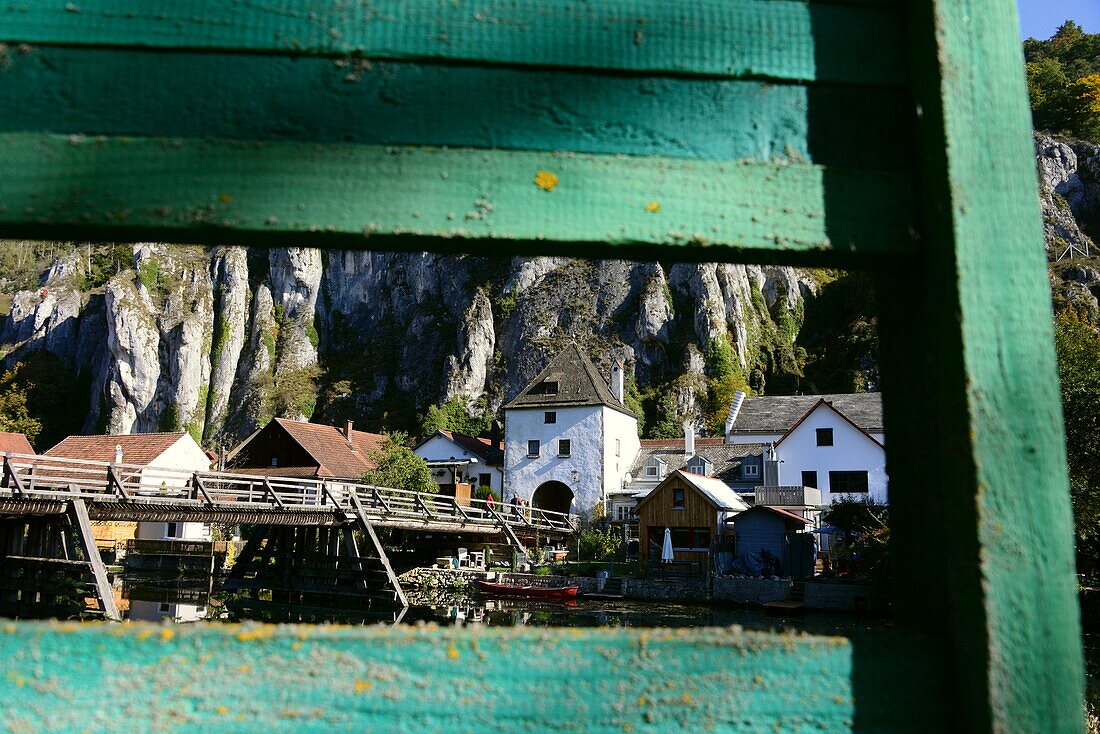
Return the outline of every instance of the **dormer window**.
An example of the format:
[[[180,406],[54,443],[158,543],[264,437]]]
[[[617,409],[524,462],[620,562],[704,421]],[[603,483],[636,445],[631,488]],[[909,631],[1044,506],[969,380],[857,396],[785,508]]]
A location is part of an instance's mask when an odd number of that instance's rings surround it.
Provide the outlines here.
[[[558,392],[558,382],[548,380],[543,383],[543,388],[542,393],[548,395],[556,395]]]
[[[695,456],[687,463],[687,472],[704,476],[710,476],[712,472],[713,464],[702,456]]]
[[[653,457],[644,465],[644,476],[651,479],[662,479],[666,474],[667,463],[657,457]]]
[[[647,477],[658,477],[658,467],[655,465],[645,466],[645,473]]]
[[[760,467],[755,464],[742,464],[742,475],[746,478],[757,478],[760,474]]]

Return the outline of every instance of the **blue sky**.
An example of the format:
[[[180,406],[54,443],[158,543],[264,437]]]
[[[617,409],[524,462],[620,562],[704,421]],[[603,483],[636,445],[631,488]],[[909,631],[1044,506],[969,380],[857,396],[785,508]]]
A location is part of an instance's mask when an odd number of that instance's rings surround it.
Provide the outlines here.
[[[1034,37],[1042,39],[1049,38],[1065,20],[1072,19],[1082,26],[1085,31],[1091,33],[1100,33],[1100,0],[1017,0],[1020,16],[1022,38]]]

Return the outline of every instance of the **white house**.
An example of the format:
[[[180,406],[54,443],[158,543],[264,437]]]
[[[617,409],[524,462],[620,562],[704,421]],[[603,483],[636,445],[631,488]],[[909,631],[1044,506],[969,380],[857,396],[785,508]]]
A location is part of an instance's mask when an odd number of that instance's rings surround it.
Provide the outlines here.
[[[590,360],[576,345],[569,345],[505,407],[505,499],[522,498],[533,506],[560,512],[590,513],[613,494],[621,491],[639,450],[637,419],[624,405],[624,375],[622,362],[612,364],[610,387]]]
[[[732,444],[758,444],[762,442],[774,447],[774,457],[764,462],[764,485],[782,487],[812,487],[820,490],[822,504],[831,504],[833,498],[841,495],[869,499],[879,503],[887,502],[887,479],[881,399],[880,393],[819,395],[739,397],[734,400],[726,427],[726,442]]]
[[[885,450],[883,443],[854,422],[823,397],[782,437],[774,445],[777,471],[776,484],[815,487],[821,491],[823,504],[831,504],[834,498],[841,496],[869,499],[880,504],[886,503],[888,483]]]
[[[179,483],[181,469],[188,472],[207,471],[210,467],[210,458],[187,432],[117,435],[69,436],[44,454],[60,458],[122,464],[128,467],[140,467],[140,485],[143,490],[155,491],[165,482]],[[188,540],[210,540],[210,527],[202,523],[164,522],[139,522],[137,528],[136,538],[146,540],[183,539]],[[172,471],[158,472],[158,469]]]
[[[413,450],[427,463],[437,484],[444,487],[460,482],[466,482],[481,489],[490,488],[497,497],[501,497],[504,478],[504,443],[488,437],[478,437],[445,430],[439,430],[424,439]]]

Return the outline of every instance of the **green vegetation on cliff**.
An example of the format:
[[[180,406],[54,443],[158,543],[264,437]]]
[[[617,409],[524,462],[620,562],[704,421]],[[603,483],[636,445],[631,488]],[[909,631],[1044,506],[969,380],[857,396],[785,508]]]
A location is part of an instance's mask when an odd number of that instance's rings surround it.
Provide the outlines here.
[[[1029,39],[1024,42],[1028,84],[1035,129],[1066,134],[1091,141],[1100,141],[1100,34],[1086,34],[1074,21],[1068,21],[1048,40]]]

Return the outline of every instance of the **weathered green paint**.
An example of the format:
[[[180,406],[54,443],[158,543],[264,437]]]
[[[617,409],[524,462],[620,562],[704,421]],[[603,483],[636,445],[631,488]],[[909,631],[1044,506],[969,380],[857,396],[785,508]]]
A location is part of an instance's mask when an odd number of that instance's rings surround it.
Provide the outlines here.
[[[267,3],[212,0],[130,2],[126,0],[40,0],[21,4],[9,3],[0,10],[0,40],[14,43],[216,49],[256,52],[356,55],[372,59],[447,59],[466,62],[718,76],[756,76],[783,79],[899,84],[905,78],[899,55],[901,29],[895,9],[773,0],[695,0],[689,3],[664,0],[602,0],[588,3],[565,0],[489,0],[475,4],[437,0],[373,0],[369,3],[303,0],[287,7]]]
[[[653,78],[560,71],[402,63],[374,63],[369,70],[323,58],[227,55],[218,53],[36,47],[28,53],[11,53],[6,65],[0,66],[0,97],[24,102],[0,107],[0,130],[264,140],[272,139],[519,149],[762,161],[781,160],[898,169],[912,167],[907,144],[908,108],[905,94],[898,90],[862,87],[808,86],[706,78]],[[876,154],[861,158],[871,148]]]
[[[941,697],[936,647],[927,640],[889,636],[856,639],[788,636],[715,629],[682,631],[650,630],[363,628],[236,626],[77,625],[14,623],[0,628],[0,657],[6,662],[0,704],[8,729],[25,732],[116,731],[123,725],[152,730],[312,732],[343,731],[432,732],[664,732],[672,730],[734,732],[809,732],[946,730],[945,709],[932,703]]]
[[[284,716],[346,716],[349,727],[544,729],[550,721],[576,728],[786,729],[943,730],[990,732],[1081,730],[1082,665],[1073,588],[1069,511],[1037,201],[1018,37],[1012,0],[933,0],[908,4],[902,43],[890,8],[860,4],[636,0],[487,2],[484,16],[464,2],[320,2],[275,9],[255,4],[44,1],[0,9],[9,94],[31,97],[0,117],[16,132],[0,136],[6,178],[0,188],[0,235],[459,249],[482,254],[538,253],[859,264],[882,269],[882,347],[900,621],[929,635],[918,642],[841,643],[709,632],[657,635],[633,632],[543,633],[325,632],[310,658],[281,629],[261,645],[219,629],[155,633],[19,626],[0,645],[15,677],[4,700],[8,722],[62,730],[69,716],[92,716],[103,729],[138,711],[151,726],[260,702],[259,724],[278,729]],[[681,76],[741,77],[893,85],[911,73],[922,164],[916,187],[901,173],[844,170],[868,165],[842,134],[823,147],[813,137],[864,107],[818,104],[836,91],[792,88],[775,92],[776,107],[746,112],[740,101],[693,99]],[[440,98],[473,116],[487,99],[501,123],[472,144],[525,151],[379,147],[381,129],[360,132],[387,115],[387,93],[419,115],[431,115],[423,100],[460,76],[513,80],[503,87]],[[233,105],[207,81],[195,81],[200,97],[165,78],[201,49],[218,63],[191,67],[252,100]],[[392,83],[371,79],[355,91],[323,92],[323,85],[350,85],[331,70],[366,68],[355,57],[391,59]],[[428,122],[414,117],[405,127],[422,145],[450,127],[463,143],[478,131],[471,120]],[[390,678],[353,678],[389,695],[361,702],[333,684],[369,665]],[[707,706],[650,710],[642,706],[694,684]],[[213,658],[242,660],[268,687],[210,672]],[[287,69],[289,96],[233,69]],[[125,708],[85,684],[106,665]],[[130,47],[171,49],[145,73],[126,73],[126,60],[151,59]],[[110,69],[168,107],[128,102]],[[522,84],[540,79],[554,92],[524,112]],[[556,174],[553,191],[533,185],[538,170]],[[200,141],[213,135],[297,142]],[[174,107],[158,84],[180,92],[187,105]],[[691,110],[644,115],[685,99]],[[42,134],[107,131],[108,139]],[[487,679],[498,698],[467,692]],[[628,85],[657,89],[651,106]],[[771,160],[793,138],[794,144],[787,164]],[[223,119],[235,114],[263,115],[272,122]],[[721,111],[750,120],[715,125]],[[81,53],[107,70],[80,70]],[[140,645],[164,645],[155,663]],[[575,83],[597,99],[568,96]],[[560,82],[580,70],[594,81]],[[757,123],[760,140],[743,137]]]
[[[968,3],[939,0],[914,8],[911,30],[916,104],[921,110],[922,258],[885,275],[882,293],[881,349],[893,508],[897,590],[895,606],[905,624],[945,635],[953,651],[950,684],[958,731],[1067,732],[1082,730],[1083,671],[1073,572],[1072,533],[1059,396],[1052,344],[1051,313],[1024,75],[1012,0],[984,0]]]
[[[83,226],[91,236],[105,236],[108,227],[131,229],[164,241],[219,242],[229,233],[300,233],[319,245],[326,235],[353,237],[366,246],[371,236],[400,235],[474,241],[487,239],[581,244],[599,241],[618,246],[678,244],[676,257],[722,257],[720,251],[896,253],[912,252],[904,174],[845,171],[801,164],[765,164],[527,152],[273,143],[68,137],[26,134],[0,135],[7,173],[0,199],[0,224],[28,223],[28,235],[37,227],[45,238],[54,226]],[[534,181],[541,170],[558,177],[553,190],[543,190]],[[423,239],[408,243],[421,249]]]

